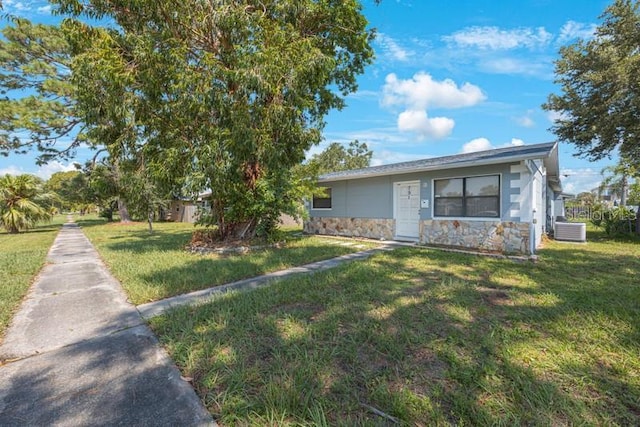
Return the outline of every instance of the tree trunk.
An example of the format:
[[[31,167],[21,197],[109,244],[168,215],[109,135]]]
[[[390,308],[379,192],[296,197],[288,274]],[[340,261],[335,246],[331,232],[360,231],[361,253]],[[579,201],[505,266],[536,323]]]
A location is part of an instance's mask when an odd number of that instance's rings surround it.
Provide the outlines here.
[[[636,212],[635,227],[635,231],[637,235],[640,235],[640,205],[638,208],[638,211]]]
[[[119,197],[117,201],[118,207],[118,211],[120,218],[120,222],[125,223],[131,222],[131,218],[129,214],[127,206],[125,201],[120,198]]]
[[[623,174],[621,184],[621,206],[626,206],[627,202],[628,181],[627,176],[626,174]]]
[[[154,217],[153,211],[150,210],[148,214],[148,218],[149,232],[151,235],[153,232],[153,215]]]

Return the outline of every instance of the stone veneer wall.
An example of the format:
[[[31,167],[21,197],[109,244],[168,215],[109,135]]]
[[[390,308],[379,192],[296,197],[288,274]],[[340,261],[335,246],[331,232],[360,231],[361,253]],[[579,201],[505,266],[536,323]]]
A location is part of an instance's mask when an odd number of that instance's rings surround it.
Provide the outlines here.
[[[486,250],[508,253],[530,254],[530,227],[529,223],[515,222],[484,221],[446,220],[423,220],[420,224],[420,243]]]
[[[304,221],[304,232],[312,234],[319,234],[370,238],[392,240],[394,236],[394,227],[395,221],[391,219],[350,218],[322,217],[314,217]]]

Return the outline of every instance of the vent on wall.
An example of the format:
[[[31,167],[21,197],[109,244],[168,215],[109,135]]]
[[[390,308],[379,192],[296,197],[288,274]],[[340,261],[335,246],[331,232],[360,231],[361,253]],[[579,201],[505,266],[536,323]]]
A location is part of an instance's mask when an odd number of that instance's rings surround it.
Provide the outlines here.
[[[580,223],[556,222],[555,226],[554,235],[555,239],[558,240],[568,241],[585,242],[586,240],[586,223]]]

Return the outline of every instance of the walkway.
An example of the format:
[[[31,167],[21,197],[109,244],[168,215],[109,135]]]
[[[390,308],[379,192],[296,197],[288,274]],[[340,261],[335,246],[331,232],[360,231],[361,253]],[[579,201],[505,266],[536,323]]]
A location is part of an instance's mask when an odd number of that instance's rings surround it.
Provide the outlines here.
[[[6,360],[0,367],[0,426],[48,425],[69,426],[94,425],[155,426],[189,426],[216,425],[189,384],[181,379],[179,372],[142,319],[135,307],[128,303],[119,283],[111,276],[91,244],[76,224],[66,223],[59,233],[48,255],[48,263],[41,272],[11,326],[0,349],[0,360]]]
[[[217,295],[232,291],[244,291],[254,289],[272,284],[276,280],[281,279],[301,274],[308,274],[333,268],[345,262],[356,260],[366,259],[376,252],[393,250],[398,244],[390,243],[377,248],[348,254],[341,256],[300,266],[278,271],[260,276],[241,280],[234,282],[160,300],[136,306],[143,318],[148,319],[162,314],[167,310],[186,305],[193,305],[207,302]]]

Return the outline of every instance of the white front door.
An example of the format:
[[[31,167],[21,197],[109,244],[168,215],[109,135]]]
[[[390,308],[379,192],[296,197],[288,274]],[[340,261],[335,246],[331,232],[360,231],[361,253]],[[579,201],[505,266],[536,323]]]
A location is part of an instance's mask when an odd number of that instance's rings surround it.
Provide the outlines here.
[[[407,237],[413,239],[419,237],[420,203],[420,185],[419,181],[413,181],[411,182],[399,182],[394,184],[394,215],[396,228],[395,233],[397,238]]]

